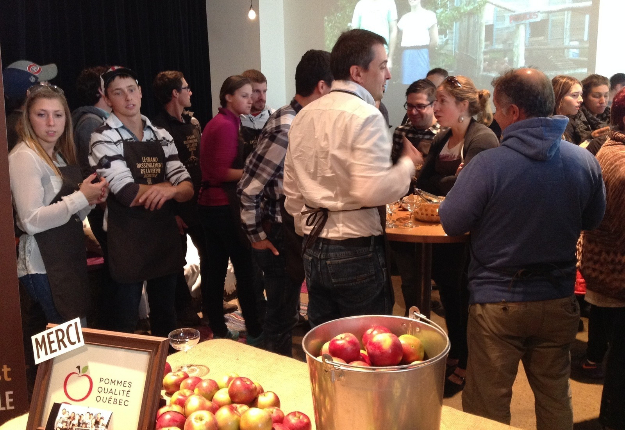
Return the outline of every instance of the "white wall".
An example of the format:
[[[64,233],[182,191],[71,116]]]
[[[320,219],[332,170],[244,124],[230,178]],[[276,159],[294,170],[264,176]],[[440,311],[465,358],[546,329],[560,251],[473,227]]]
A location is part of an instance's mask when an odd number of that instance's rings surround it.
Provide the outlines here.
[[[239,74],[248,69],[261,69],[260,30],[258,17],[254,22],[248,19],[247,14],[250,5],[249,0],[207,0],[207,20],[209,44],[210,67],[213,114],[217,112],[219,105],[219,94],[222,83],[229,76]],[[255,9],[258,13],[258,1],[254,0]]]
[[[623,0],[601,0],[600,5],[597,40],[596,73],[609,77],[618,72],[625,73],[625,57],[622,50],[622,27],[623,11],[625,11]]]
[[[259,10],[260,34],[260,39],[261,71],[267,78],[268,83],[267,100],[267,106],[276,109],[286,104],[291,99],[292,94],[286,94],[286,86],[287,76],[285,72],[285,24],[283,0],[260,0]]]

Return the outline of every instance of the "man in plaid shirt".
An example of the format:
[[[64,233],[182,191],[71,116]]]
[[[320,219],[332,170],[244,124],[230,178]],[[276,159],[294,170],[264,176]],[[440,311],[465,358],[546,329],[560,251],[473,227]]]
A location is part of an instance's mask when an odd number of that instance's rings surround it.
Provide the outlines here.
[[[241,201],[241,219],[253,249],[254,258],[264,274],[264,283],[267,299],[266,313],[264,322],[265,346],[267,350],[287,356],[292,356],[292,341],[291,332],[298,320],[298,309],[300,290],[304,277],[301,255],[301,237],[296,234],[293,218],[284,210],[283,175],[290,126],[295,116],[304,106],[329,92],[333,80],[330,68],[330,55],[327,51],[309,50],[301,59],[295,72],[296,94],[291,103],[279,109],[271,115],[259,137],[257,146],[247,159],[243,174],[237,188]]]
[[[422,79],[412,83],[406,91],[406,100],[405,107],[409,121],[404,125],[397,127],[393,135],[393,143],[391,155],[393,163],[397,162],[402,152],[404,138],[408,139],[412,145],[420,151],[425,159],[429,152],[433,140],[441,129],[434,115],[432,106],[435,99],[436,88],[432,82],[426,79]],[[402,283],[401,287],[406,307],[406,316],[411,306],[422,307],[418,268],[415,265],[416,258],[415,254],[416,250],[415,244],[394,241],[389,242],[393,259],[399,271]],[[416,176],[420,173],[421,166],[417,166]],[[411,187],[410,192],[414,192]]]

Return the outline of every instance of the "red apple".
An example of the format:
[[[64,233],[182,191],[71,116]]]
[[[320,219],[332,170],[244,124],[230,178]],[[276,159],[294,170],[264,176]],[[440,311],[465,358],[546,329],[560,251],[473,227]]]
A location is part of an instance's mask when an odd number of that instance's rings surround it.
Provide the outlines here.
[[[361,356],[360,360],[365,362],[370,365],[371,365],[371,362],[367,353],[365,350],[360,350],[360,354]]]
[[[225,405],[218,409],[215,414],[218,424],[219,430],[239,430],[240,425],[240,421],[241,415],[233,405]]]
[[[372,337],[366,345],[367,352],[373,366],[393,366],[398,364],[401,362],[403,353],[401,343],[397,337],[397,336],[392,333],[379,333]]]
[[[160,408],[157,412],[157,419],[164,413],[169,411],[173,411],[178,412],[184,414],[184,407],[181,406],[176,404],[169,404],[171,405],[166,405]]]
[[[336,336],[330,341],[329,350],[331,356],[340,358],[348,362],[358,360],[360,357],[360,344],[356,336],[350,333],[344,333]]]
[[[219,388],[227,388],[233,379],[239,376],[238,374],[234,373],[228,373],[230,374],[222,375],[219,379],[218,377],[217,381]]]
[[[212,401],[213,396],[219,389],[217,382],[211,379],[204,379],[195,386],[194,393],[201,395],[207,399]]]
[[[199,383],[203,380],[200,378],[195,376],[191,376],[182,381],[180,385],[180,389],[187,389],[194,390],[198,383]]]
[[[251,408],[248,405],[236,403],[237,404],[232,404],[231,406],[235,408],[240,415],[241,415],[245,412]]]
[[[175,392],[172,396],[170,400],[170,404],[175,404],[179,405],[183,407],[186,401],[189,396],[193,395],[193,391],[184,389],[186,390],[180,390]]]
[[[166,362],[165,364],[163,378],[168,373],[172,372],[172,368],[169,362]]]
[[[163,387],[166,393],[171,395],[180,389],[180,385],[185,379],[189,377],[187,373],[183,371],[179,371],[177,372],[171,372],[166,375],[163,380]]]
[[[191,414],[187,419],[184,426],[184,430],[218,430],[218,423],[216,418],[211,412],[204,410],[200,410]]]
[[[362,344],[365,349],[367,344],[373,337],[374,336],[379,333],[391,333],[391,332],[387,327],[379,325],[374,325],[367,330],[366,330],[362,337]]]
[[[173,411],[168,411],[159,416],[158,420],[157,418],[156,429],[158,430],[170,427],[174,427],[182,430],[185,424],[186,418],[182,413],[178,412],[171,410]]]
[[[240,424],[240,430],[271,430],[273,425],[271,415],[264,410],[257,408],[251,408],[242,414]]]
[[[367,363],[363,361],[359,360],[358,360],[348,363],[349,364],[354,366],[367,367],[371,367],[370,364]]]
[[[233,403],[249,404],[255,399],[258,394],[256,385],[249,378],[243,377],[235,377],[231,382],[228,387],[228,393]]]
[[[211,401],[208,400],[202,396],[195,394],[189,396],[185,402],[184,409],[185,416],[189,417],[193,413],[200,410],[204,410],[209,411],[213,413],[218,409],[218,405],[213,405]]]
[[[260,393],[254,402],[254,406],[261,409],[265,409],[271,407],[280,407],[280,400],[276,393],[270,391]]]
[[[254,382],[255,386],[256,384],[258,394],[263,393],[264,391],[264,390],[261,384],[255,381]]]
[[[311,430],[312,426],[311,420],[307,415],[303,413],[298,411],[294,411],[286,415],[282,423],[290,430]]]
[[[424,358],[424,349],[423,345],[420,340],[416,336],[405,334],[398,337],[401,344],[403,353],[402,364],[409,364],[415,361],[422,361]]]
[[[273,430],[290,430],[282,423],[274,423],[272,429]]]
[[[231,404],[232,402],[231,398],[229,396],[228,392],[228,388],[223,388],[218,390],[215,394],[212,399],[212,402],[217,404],[220,408],[222,406]]]
[[[283,420],[285,416],[284,412],[279,408],[277,407],[270,407],[263,409],[270,414],[272,418],[272,422],[275,424],[278,423],[282,423]]]

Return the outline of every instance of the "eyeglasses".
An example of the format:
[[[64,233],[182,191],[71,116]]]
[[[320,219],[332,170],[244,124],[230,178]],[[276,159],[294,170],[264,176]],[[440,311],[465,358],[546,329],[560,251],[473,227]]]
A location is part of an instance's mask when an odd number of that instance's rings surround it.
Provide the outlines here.
[[[423,111],[434,103],[434,101],[431,102],[427,104],[420,104],[414,105],[407,102],[403,104],[404,109],[407,111],[411,111],[416,109],[418,111]]]
[[[457,79],[455,76],[448,76],[445,80],[445,82],[448,82],[456,87],[461,88],[462,86],[462,85]]]
[[[184,87],[181,87],[180,91],[187,90],[187,91],[191,91],[191,89],[189,85],[188,85]]]
[[[64,91],[59,87],[55,85],[51,84],[47,82],[40,82],[31,86],[27,91],[27,97],[40,91],[45,88],[47,88],[54,92],[58,94],[64,95]]]

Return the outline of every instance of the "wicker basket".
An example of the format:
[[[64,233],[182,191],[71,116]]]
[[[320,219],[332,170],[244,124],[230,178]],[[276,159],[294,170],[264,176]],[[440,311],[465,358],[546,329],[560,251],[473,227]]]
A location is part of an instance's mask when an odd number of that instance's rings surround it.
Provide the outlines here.
[[[415,219],[424,222],[440,223],[440,218],[438,213],[438,209],[441,203],[431,203],[423,201],[413,212]]]

